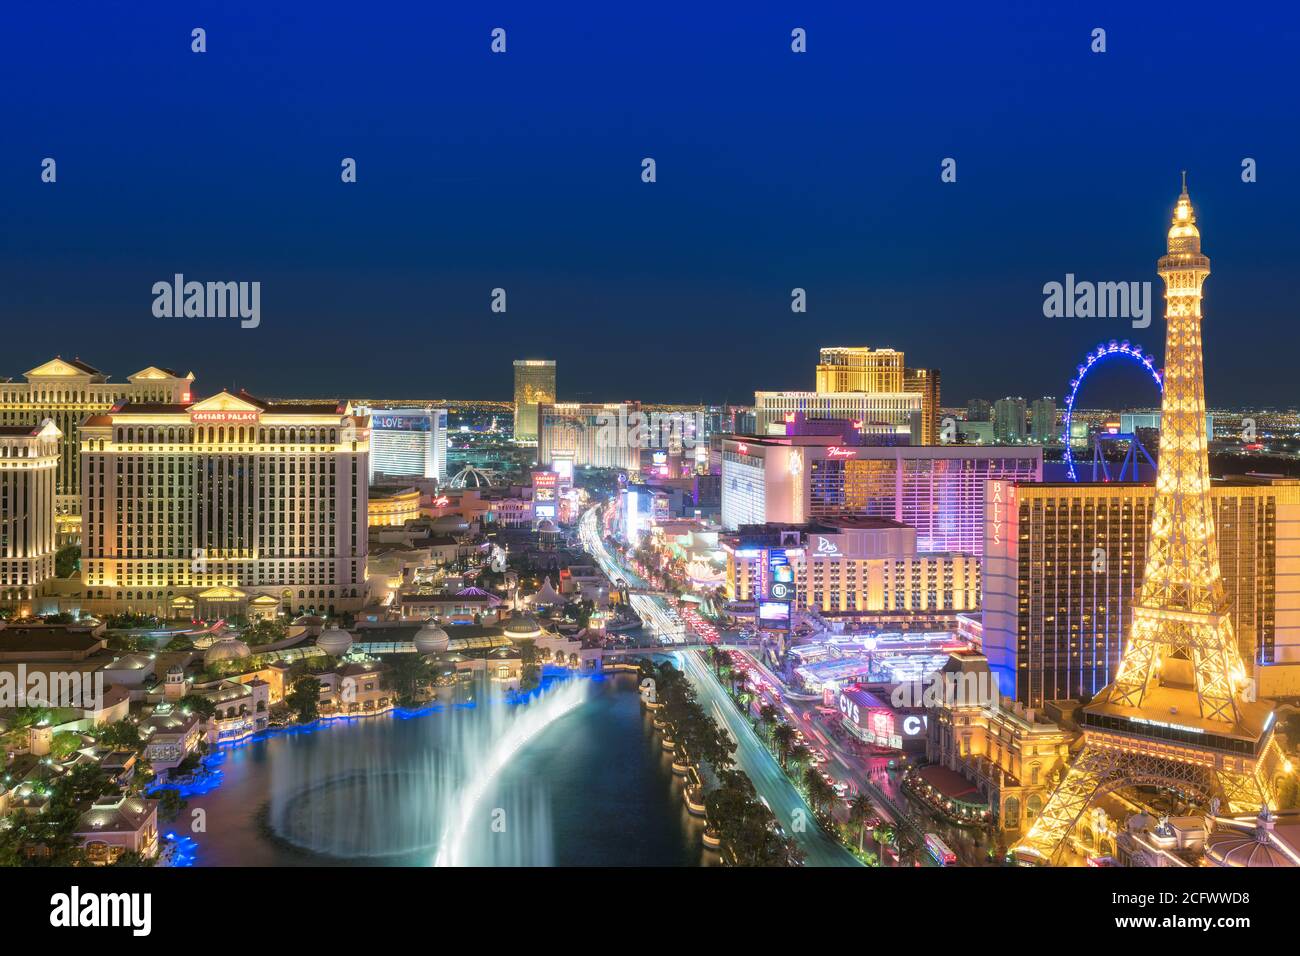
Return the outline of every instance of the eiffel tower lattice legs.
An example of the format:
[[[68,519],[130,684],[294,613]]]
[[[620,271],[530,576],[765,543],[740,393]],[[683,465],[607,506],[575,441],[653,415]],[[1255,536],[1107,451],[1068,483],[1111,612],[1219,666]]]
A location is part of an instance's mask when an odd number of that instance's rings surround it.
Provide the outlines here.
[[[1120,755],[1118,751],[1086,747],[1078,756],[1027,833],[1012,849],[1013,854],[1036,858],[1045,865],[1051,862],[1104,783],[1111,778]]]
[[[1158,749],[1159,745],[1134,749],[1131,743],[1103,744],[1088,742],[1025,836],[1011,850],[1021,858],[1049,865],[1054,861],[1083,814],[1101,794],[1125,786],[1163,786],[1209,798],[1217,795],[1226,813],[1242,813],[1257,810],[1262,806],[1276,807],[1276,795],[1271,782],[1285,761],[1275,738],[1270,738],[1258,757],[1220,757],[1192,761],[1184,755]]]

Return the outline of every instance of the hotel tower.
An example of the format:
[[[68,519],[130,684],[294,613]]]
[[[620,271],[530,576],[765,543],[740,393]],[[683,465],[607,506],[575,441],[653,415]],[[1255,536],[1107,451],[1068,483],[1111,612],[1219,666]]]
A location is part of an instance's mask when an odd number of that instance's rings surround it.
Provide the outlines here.
[[[194,403],[122,403],[85,421],[81,429],[84,607],[95,614],[132,610],[174,619],[233,617],[262,618],[281,613],[334,615],[360,608],[366,597],[369,417],[355,414],[349,403],[278,404],[224,392]]]
[[[515,412],[513,435],[516,441],[535,442],[539,440],[538,405],[556,402],[556,364],[554,360],[526,359],[514,361],[514,390]]]
[[[0,426],[34,426],[51,419],[62,435],[56,479],[56,513],[60,543],[75,543],[80,502],[78,432],[80,424],[87,416],[106,412],[118,401],[176,403],[190,401],[194,373],[183,376],[169,369],[150,366],[130,376],[123,382],[110,382],[108,375],[77,359],[67,360],[57,357],[25,373],[25,383],[0,378]]]
[[[42,587],[55,573],[56,540],[54,519],[55,479],[62,435],[53,422],[47,420],[42,424],[31,426],[0,425],[0,607],[32,614],[32,599],[42,593]]]

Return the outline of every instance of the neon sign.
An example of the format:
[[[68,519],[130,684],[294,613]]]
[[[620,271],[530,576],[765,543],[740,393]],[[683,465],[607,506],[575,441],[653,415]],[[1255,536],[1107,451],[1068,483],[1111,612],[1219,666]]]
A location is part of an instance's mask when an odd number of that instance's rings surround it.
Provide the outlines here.
[[[190,416],[190,423],[257,423],[260,419],[260,412],[255,410],[220,410],[216,411],[191,411]]]
[[[841,553],[838,545],[830,539],[819,535],[817,539],[816,553],[820,555],[840,555]]]
[[[840,459],[854,457],[859,453],[855,449],[838,446],[829,446],[827,450],[827,454],[829,458],[836,458]]]

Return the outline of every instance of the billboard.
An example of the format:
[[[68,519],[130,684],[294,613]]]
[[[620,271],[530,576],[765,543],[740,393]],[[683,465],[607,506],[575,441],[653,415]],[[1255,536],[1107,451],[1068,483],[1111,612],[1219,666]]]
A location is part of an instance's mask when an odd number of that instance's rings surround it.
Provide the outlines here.
[[[432,417],[427,415],[412,415],[372,413],[371,424],[372,430],[397,431],[428,432],[432,430]]]
[[[791,617],[791,606],[788,602],[774,601],[761,601],[758,605],[758,618],[761,625],[788,629]]]

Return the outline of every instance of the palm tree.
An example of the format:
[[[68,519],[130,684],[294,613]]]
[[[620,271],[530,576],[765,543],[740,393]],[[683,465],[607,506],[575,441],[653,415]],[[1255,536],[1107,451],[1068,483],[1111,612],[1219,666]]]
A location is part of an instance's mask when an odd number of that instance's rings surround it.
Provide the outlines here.
[[[777,749],[779,761],[783,770],[786,765],[786,759],[794,745],[796,740],[794,729],[789,724],[781,723],[772,731],[772,739]]]
[[[858,824],[859,828],[859,849],[861,852],[864,848],[865,827],[866,821],[871,814],[873,809],[870,800],[865,792],[859,792],[849,804],[848,811],[850,820]]]
[[[803,780],[807,789],[809,801],[812,805],[815,812],[822,812],[834,797],[835,793],[833,789],[815,768],[809,766],[804,773]]]
[[[765,734],[770,734],[771,728],[778,716],[777,710],[769,703],[764,702],[759,709],[759,717],[762,724]]]
[[[808,763],[812,751],[805,745],[797,742],[791,749],[790,754],[791,763],[798,767],[801,767]]]

